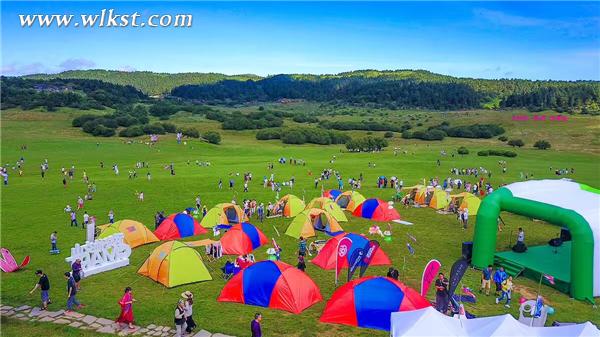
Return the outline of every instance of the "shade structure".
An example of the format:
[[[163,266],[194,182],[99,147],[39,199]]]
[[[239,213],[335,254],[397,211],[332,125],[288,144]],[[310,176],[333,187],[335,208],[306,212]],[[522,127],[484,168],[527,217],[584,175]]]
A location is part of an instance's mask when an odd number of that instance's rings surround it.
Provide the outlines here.
[[[205,228],[211,228],[221,224],[227,224],[227,225],[240,223],[248,221],[247,217],[239,206],[231,203],[221,203],[211,208],[203,218],[200,223],[201,226]]]
[[[207,232],[191,215],[184,213],[177,213],[171,215],[164,219],[154,233],[159,240],[170,240],[203,234]]]
[[[391,320],[390,337],[399,337],[427,336],[450,337],[479,337],[483,336],[522,337],[577,337],[581,336],[592,337],[600,337],[600,330],[589,322],[555,327],[531,327],[518,321],[508,313],[504,315],[460,320],[437,312],[434,308],[430,307],[417,310],[392,313]]]
[[[316,303],[322,300],[320,290],[313,280],[305,273],[296,268],[282,262],[268,260],[255,263],[244,269],[234,276],[223,288],[217,300],[221,302],[234,302],[282,310],[297,314]]]
[[[338,244],[342,238],[347,237],[352,240],[352,244],[350,250],[346,253],[346,257],[343,261],[342,268],[347,268],[349,264],[348,260],[356,249],[365,248],[369,240],[367,237],[361,234],[351,233],[342,233],[330,239],[311,262],[323,269],[335,269],[336,265]],[[385,252],[380,247],[373,256],[370,262],[370,266],[379,265],[391,265],[391,261]]]
[[[429,207],[436,209],[442,209],[446,208],[449,204],[449,197],[447,192],[443,190],[439,189],[436,188],[432,193],[432,195],[431,199],[429,203]]]
[[[277,201],[274,207],[274,213],[281,213],[285,217],[293,217],[297,215],[305,209],[305,204],[301,199],[296,196],[291,194],[287,194]]]
[[[117,233],[123,233],[125,243],[134,248],[142,245],[159,241],[155,234],[140,222],[132,220],[124,219],[111,224],[104,225],[99,227],[101,231],[98,238],[101,239]]]
[[[390,317],[393,312],[414,310],[429,307],[430,303],[415,290],[392,278],[373,276],[368,276],[349,282],[336,290],[328,302],[320,319],[321,322],[334,323],[383,330],[390,330]]]
[[[331,199],[327,197],[318,197],[320,198],[315,198],[310,201],[307,205],[305,209],[317,208],[324,210],[330,214],[339,222],[344,222],[348,221],[346,216],[341,208]]]
[[[169,288],[184,284],[193,283],[202,281],[213,280],[203,261],[199,252],[179,241],[170,241],[164,243],[155,249],[139,269],[138,273],[148,277],[160,283]]]
[[[354,210],[352,214],[355,216],[373,220],[374,221],[391,221],[400,219],[399,213],[395,210],[393,206],[382,200],[372,198],[374,199],[367,199]]]
[[[249,223],[243,223],[235,225],[226,232],[221,239],[222,251],[224,255],[242,255],[251,253],[255,249],[269,242],[267,238],[260,229]]]
[[[343,209],[348,211],[353,212],[357,206],[366,200],[364,196],[358,192],[354,191],[347,191],[342,193],[336,198],[335,202]]]
[[[333,233],[343,231],[342,227],[339,224],[329,213],[321,209],[315,208],[305,210],[296,216],[292,221],[288,227],[285,234],[286,234],[295,238],[304,237],[311,237],[316,236],[315,230],[318,230]]]
[[[325,197],[330,198],[330,199],[335,201],[335,200],[342,192],[342,191],[335,189],[331,189],[323,192],[322,197]]]

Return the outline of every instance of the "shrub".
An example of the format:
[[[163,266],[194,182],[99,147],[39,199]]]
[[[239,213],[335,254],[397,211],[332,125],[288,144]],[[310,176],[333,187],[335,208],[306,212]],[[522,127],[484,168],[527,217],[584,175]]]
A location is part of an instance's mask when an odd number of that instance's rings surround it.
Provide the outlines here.
[[[541,150],[545,150],[551,148],[551,144],[548,141],[544,140],[539,140],[535,142],[534,147]]]
[[[505,136],[502,136],[498,137],[498,141],[499,140],[503,142],[505,142],[509,139]]]
[[[378,137],[372,137],[368,136],[363,138],[349,140],[346,144],[346,148],[350,151],[361,151],[368,152],[377,150],[378,151],[388,146],[388,142],[386,139]]]
[[[98,118],[98,116],[87,114],[74,118],[72,121],[72,126],[75,127],[82,127],[86,122],[94,120]]]
[[[82,130],[87,133],[92,133],[93,131],[99,124],[95,118],[94,120],[90,120],[86,122],[82,125]]]
[[[193,128],[187,128],[182,130],[181,131],[184,136],[186,136],[192,138],[200,138],[200,133],[197,129]],[[218,144],[218,143],[219,142],[215,143]],[[220,139],[219,140],[220,142]]]
[[[434,130],[429,130],[424,134],[422,139],[427,140],[443,140],[446,135],[446,134],[444,131],[436,129],[432,129]]]
[[[99,124],[93,129],[92,134],[92,135],[96,136],[109,137],[113,136],[116,133],[114,129],[106,127],[106,126]]]
[[[144,131],[142,126],[138,125],[134,125],[134,126],[129,127],[120,131],[119,134],[120,137],[136,137],[144,135]]]
[[[478,151],[477,154],[479,156],[489,156],[489,150],[481,150],[483,151]]]
[[[484,150],[477,152],[478,156],[498,156],[511,157],[516,157],[517,155],[515,152],[502,150]]]
[[[293,117],[293,121],[297,122],[298,123],[318,123],[319,121],[317,117],[311,116],[304,114],[299,114]]]
[[[175,125],[171,123],[167,123],[163,122],[164,123],[160,123],[160,124],[167,133],[173,133],[177,132],[177,129]]]
[[[466,155],[469,154],[469,150],[466,147],[462,146],[457,149],[458,154],[462,155]]]
[[[288,144],[302,144],[306,143],[306,138],[305,134],[301,131],[296,129],[292,130],[290,130],[286,132],[282,133],[281,138],[282,142]]]
[[[507,144],[513,147],[521,147],[525,145],[523,141],[520,139],[510,139]]]
[[[384,138],[392,138],[394,137],[394,133],[391,131],[386,131],[384,134]]]
[[[259,130],[256,134],[256,139],[259,140],[281,139],[281,130],[279,129],[262,129],[264,130]]]
[[[221,137],[219,133],[214,131],[209,131],[205,133],[204,134],[203,138],[212,144],[220,144],[221,141]]]
[[[148,124],[143,126],[143,130],[145,134],[165,134],[165,130],[162,126],[161,124],[157,123],[153,124]]]

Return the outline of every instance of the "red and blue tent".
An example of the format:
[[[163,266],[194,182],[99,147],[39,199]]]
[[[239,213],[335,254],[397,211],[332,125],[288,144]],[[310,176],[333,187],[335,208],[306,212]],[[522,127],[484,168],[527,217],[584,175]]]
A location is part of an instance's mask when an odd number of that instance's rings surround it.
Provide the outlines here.
[[[255,249],[269,242],[267,238],[260,229],[249,223],[243,223],[232,226],[221,238],[222,252],[226,255],[242,255],[251,253]]]
[[[183,213],[177,213],[171,215],[164,219],[154,233],[160,240],[170,240],[203,234],[208,232],[190,215]]]
[[[313,280],[305,273],[296,268],[282,262],[268,260],[255,263],[242,270],[229,281],[222,290],[217,300],[221,302],[234,302],[282,310],[297,314],[316,303],[322,300],[320,290]]]
[[[373,220],[374,221],[385,221],[400,220],[400,216],[393,206],[384,201],[380,199],[370,198],[372,199],[367,199],[362,203],[356,207],[352,214],[355,216]]]
[[[367,237],[361,234],[351,233],[342,233],[328,240],[324,247],[320,250],[318,254],[311,262],[323,269],[335,269],[337,257],[338,242],[345,237],[347,237],[352,240],[352,244],[350,250],[346,253],[346,257],[343,261],[342,268],[347,268],[349,264],[349,260],[355,250],[366,246],[369,241]],[[391,265],[391,261],[384,251],[381,248],[377,249],[370,262],[370,266],[377,265]]]
[[[383,330],[390,330],[391,313],[401,311],[411,311],[431,306],[431,304],[415,290],[392,278],[375,276],[369,276],[352,281],[337,289],[327,303],[324,311],[320,318],[320,322],[334,323]]]
[[[342,192],[342,191],[335,189],[331,189],[323,192],[322,196],[325,197],[329,198],[333,200],[337,200],[336,199]]]

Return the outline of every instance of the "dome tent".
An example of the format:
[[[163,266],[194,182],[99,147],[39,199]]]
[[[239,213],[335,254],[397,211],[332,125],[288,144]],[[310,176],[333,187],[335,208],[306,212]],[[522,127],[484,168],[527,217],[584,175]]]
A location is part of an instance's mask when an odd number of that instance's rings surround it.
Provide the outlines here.
[[[111,224],[104,225],[99,227],[101,231],[97,239],[101,239],[117,233],[123,233],[125,243],[134,248],[142,245],[159,241],[155,234],[140,222],[132,220],[124,219]]]
[[[221,302],[235,302],[282,310],[297,314],[316,303],[322,300],[320,290],[313,280],[305,273],[296,268],[279,261],[272,261],[268,260],[255,263],[242,270],[229,281],[222,290],[217,300]]]
[[[178,214],[173,214],[164,219],[154,233],[160,240],[169,240],[194,236],[206,233],[207,231],[199,225],[199,223],[191,215],[184,213],[176,213]]]
[[[501,211],[506,211],[545,221],[560,226],[567,226],[573,239],[570,243],[571,248],[568,252],[570,261],[570,268],[567,272],[568,283],[570,294],[576,299],[593,301],[593,296],[600,296],[600,216],[600,190],[571,181],[562,179],[558,180],[547,179],[520,182],[507,185],[488,195],[482,202],[478,211],[473,242],[473,263],[476,267],[483,268],[494,262],[494,255],[496,248],[496,241],[497,219]],[[554,264],[545,268],[557,268],[561,267]],[[554,277],[556,281],[561,281],[558,277]],[[528,254],[531,249],[526,253],[520,255]]]
[[[342,192],[342,191],[335,189],[331,189],[323,192],[322,197],[326,197],[332,199],[330,200],[335,200]]]
[[[432,196],[430,201],[429,202],[429,207],[436,209],[442,209],[446,208],[449,204],[449,200],[447,192],[443,190],[437,188],[432,192]]]
[[[336,264],[338,243],[342,238],[347,237],[353,241],[350,249],[347,253],[341,268],[348,267],[350,258],[355,250],[359,248],[364,248],[369,241],[369,239],[362,234],[348,233],[342,233],[328,240],[324,247],[320,250],[318,254],[311,262],[323,269],[335,269]],[[384,251],[381,248],[377,249],[370,262],[370,266],[385,265],[391,265],[391,261]]]
[[[294,218],[288,227],[285,233],[286,234],[295,238],[316,236],[315,230],[319,230],[331,233],[339,232],[343,230],[337,221],[327,212],[321,209],[315,208],[305,210]]]
[[[216,205],[208,211],[201,221],[200,225],[205,228],[211,228],[221,224],[227,224],[225,225],[235,224],[243,222],[248,221],[247,217],[239,206],[235,204],[229,203],[222,203]]]
[[[342,209],[331,199],[327,197],[319,197],[311,200],[307,205],[305,209],[317,208],[324,210],[330,214],[334,217],[336,221],[341,222],[348,222],[347,218]]]
[[[341,208],[351,212],[353,212],[357,206],[366,200],[364,196],[358,192],[354,191],[348,191],[344,192],[337,197],[335,201]]]
[[[267,238],[260,229],[249,223],[236,224],[224,234],[221,239],[222,251],[224,255],[242,255],[251,253],[255,249],[269,242]]]
[[[274,208],[274,213],[281,213],[285,217],[294,217],[305,209],[305,204],[301,199],[296,196],[291,194],[287,194],[277,201]]]
[[[209,280],[213,279],[203,262],[200,253],[194,249],[178,241],[168,241],[157,247],[146,260],[143,265],[139,268],[138,273],[148,277],[160,283],[169,288],[179,285]]]
[[[387,221],[400,220],[400,216],[393,206],[382,200],[378,199],[367,199],[357,207],[352,213],[354,216],[361,217],[375,221]]]

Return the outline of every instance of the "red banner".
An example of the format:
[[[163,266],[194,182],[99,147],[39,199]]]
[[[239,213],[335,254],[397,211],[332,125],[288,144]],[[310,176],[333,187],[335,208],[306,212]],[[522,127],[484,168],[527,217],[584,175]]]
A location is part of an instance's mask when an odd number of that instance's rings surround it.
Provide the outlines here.
[[[421,296],[425,297],[431,284],[436,277],[441,267],[441,263],[437,260],[433,259],[428,262],[428,263],[424,269],[422,277],[421,288]]]
[[[337,248],[336,267],[335,274],[336,272],[335,279],[336,284],[345,259],[347,259],[347,256],[350,251],[352,244],[352,240],[347,237],[343,237],[338,243]]]

